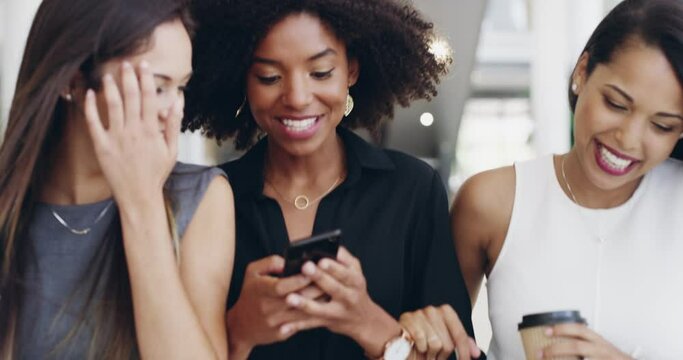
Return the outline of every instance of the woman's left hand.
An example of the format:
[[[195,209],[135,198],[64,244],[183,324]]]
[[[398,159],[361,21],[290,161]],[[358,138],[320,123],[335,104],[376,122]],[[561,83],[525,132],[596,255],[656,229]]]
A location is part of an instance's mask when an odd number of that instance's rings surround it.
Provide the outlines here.
[[[632,360],[632,358],[622,352],[595,332],[584,325],[571,323],[572,324],[560,324],[546,329],[546,335],[550,337],[558,337],[569,338],[565,341],[561,342],[549,346],[543,349],[537,358],[547,359],[551,359],[563,356],[577,356],[588,359],[595,360],[603,359],[616,360]]]
[[[137,72],[130,63],[124,62],[121,67],[120,86],[117,85],[112,75],[104,75],[102,95],[107,108],[98,109],[96,94],[92,89],[87,91],[84,107],[84,112],[98,161],[118,203],[142,201],[147,196],[160,194],[164,183],[175,163],[177,152],[177,142],[182,114],[182,102],[177,100],[170,109],[160,111],[157,102],[154,80],[148,64],[141,63]],[[107,115],[108,128],[102,123],[100,112]]]
[[[351,337],[371,356],[381,356],[385,345],[391,339],[400,335],[401,329],[397,321],[372,300],[367,292],[366,283],[359,260],[351,255],[343,246],[339,251],[337,260],[323,259],[317,265],[311,262],[306,263],[302,269],[302,273],[309,278],[323,291],[330,296],[330,300],[326,302],[313,300],[295,293],[289,295],[286,300],[289,305],[311,315],[310,319],[284,324],[285,330],[297,331],[319,327],[326,327],[331,331]]]

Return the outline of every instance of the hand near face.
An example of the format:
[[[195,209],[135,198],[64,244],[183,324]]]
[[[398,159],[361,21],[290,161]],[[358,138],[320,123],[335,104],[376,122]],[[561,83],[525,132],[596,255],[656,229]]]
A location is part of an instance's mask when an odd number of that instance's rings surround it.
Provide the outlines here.
[[[566,341],[554,344],[547,347],[538,356],[539,359],[552,359],[561,356],[577,356],[588,359],[595,360],[603,359],[606,360],[632,360],[632,358],[622,352],[585,325],[584,324],[562,324],[551,327],[546,330],[546,336],[557,336],[570,339]]]
[[[227,322],[231,345],[231,352],[235,350],[248,352],[256,345],[268,344],[285,340],[295,333],[295,331],[283,332],[281,328],[284,323],[305,319],[309,316],[288,306],[285,300],[289,294],[308,288],[312,281],[302,275],[297,275],[285,278],[276,278],[273,274],[281,273],[284,268],[284,259],[278,255],[251,262],[246,268],[243,285],[238,301],[228,312]]]
[[[104,75],[102,96],[106,105],[104,109],[98,109],[97,96],[93,90],[88,90],[85,100],[84,111],[88,127],[94,146],[96,156],[118,203],[138,201],[161,190],[176,161],[178,136],[182,117],[182,101],[176,101],[170,108],[160,111],[157,104],[156,91],[153,76],[147,64],[143,61],[136,72],[130,63],[124,62],[121,67],[120,87],[111,75]],[[102,123],[100,113],[107,116],[108,128]]]
[[[329,296],[329,301],[321,301],[302,296],[296,293],[290,294],[287,298],[288,305],[309,315],[308,319],[288,323],[282,326],[284,332],[294,332],[319,327],[324,327],[335,333],[343,334],[352,338],[369,354],[381,355],[385,343],[393,337],[400,334],[400,328],[397,322],[378,305],[374,303],[367,292],[366,281],[362,271],[360,262],[342,247],[339,251],[337,260],[323,259],[317,265],[311,262],[306,263],[302,269],[302,273]]]
[[[399,321],[402,327],[408,331],[415,342],[415,347],[418,357],[428,359],[446,359],[456,351],[460,360],[476,359],[482,354],[473,339],[469,337],[456,313],[450,305],[443,305],[438,307],[431,306],[402,314]]]

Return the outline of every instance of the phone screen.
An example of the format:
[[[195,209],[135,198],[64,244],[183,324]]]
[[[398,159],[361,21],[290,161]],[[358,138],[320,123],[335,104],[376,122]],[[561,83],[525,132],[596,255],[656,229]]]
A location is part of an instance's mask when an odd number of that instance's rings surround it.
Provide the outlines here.
[[[316,263],[323,258],[329,258],[336,259],[341,236],[341,229],[335,230],[319,234],[303,239],[291,242],[285,252],[285,267],[281,276],[285,277],[297,274],[301,272],[301,268],[308,260]]]

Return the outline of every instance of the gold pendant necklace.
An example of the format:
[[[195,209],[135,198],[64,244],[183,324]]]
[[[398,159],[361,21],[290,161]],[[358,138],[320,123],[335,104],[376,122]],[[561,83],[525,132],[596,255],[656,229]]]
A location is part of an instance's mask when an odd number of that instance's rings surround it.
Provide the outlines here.
[[[266,184],[282,199],[293,205],[296,209],[301,210],[306,210],[310,205],[318,202],[327,195],[340,183],[343,178],[343,174],[336,178],[333,184],[323,193],[311,201],[306,195],[302,194],[295,197],[293,201],[290,200],[276,189],[272,183],[266,179],[264,179]]]

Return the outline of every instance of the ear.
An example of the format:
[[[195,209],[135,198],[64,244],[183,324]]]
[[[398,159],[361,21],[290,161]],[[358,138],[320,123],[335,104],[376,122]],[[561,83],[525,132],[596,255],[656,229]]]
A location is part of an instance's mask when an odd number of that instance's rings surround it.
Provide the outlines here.
[[[578,95],[582,88],[585,84],[587,80],[587,67],[589,58],[589,54],[585,51],[580,57],[573,72],[572,77],[572,83],[576,85],[576,89],[574,92]]]
[[[354,86],[357,81],[359,76],[359,70],[360,72],[358,59],[354,57],[355,58],[350,58],[348,62],[348,87]]]
[[[85,78],[79,70],[72,78],[69,82],[68,86],[65,87],[60,91],[59,96],[67,102],[78,101],[82,100],[85,96],[87,89],[85,85]]]

